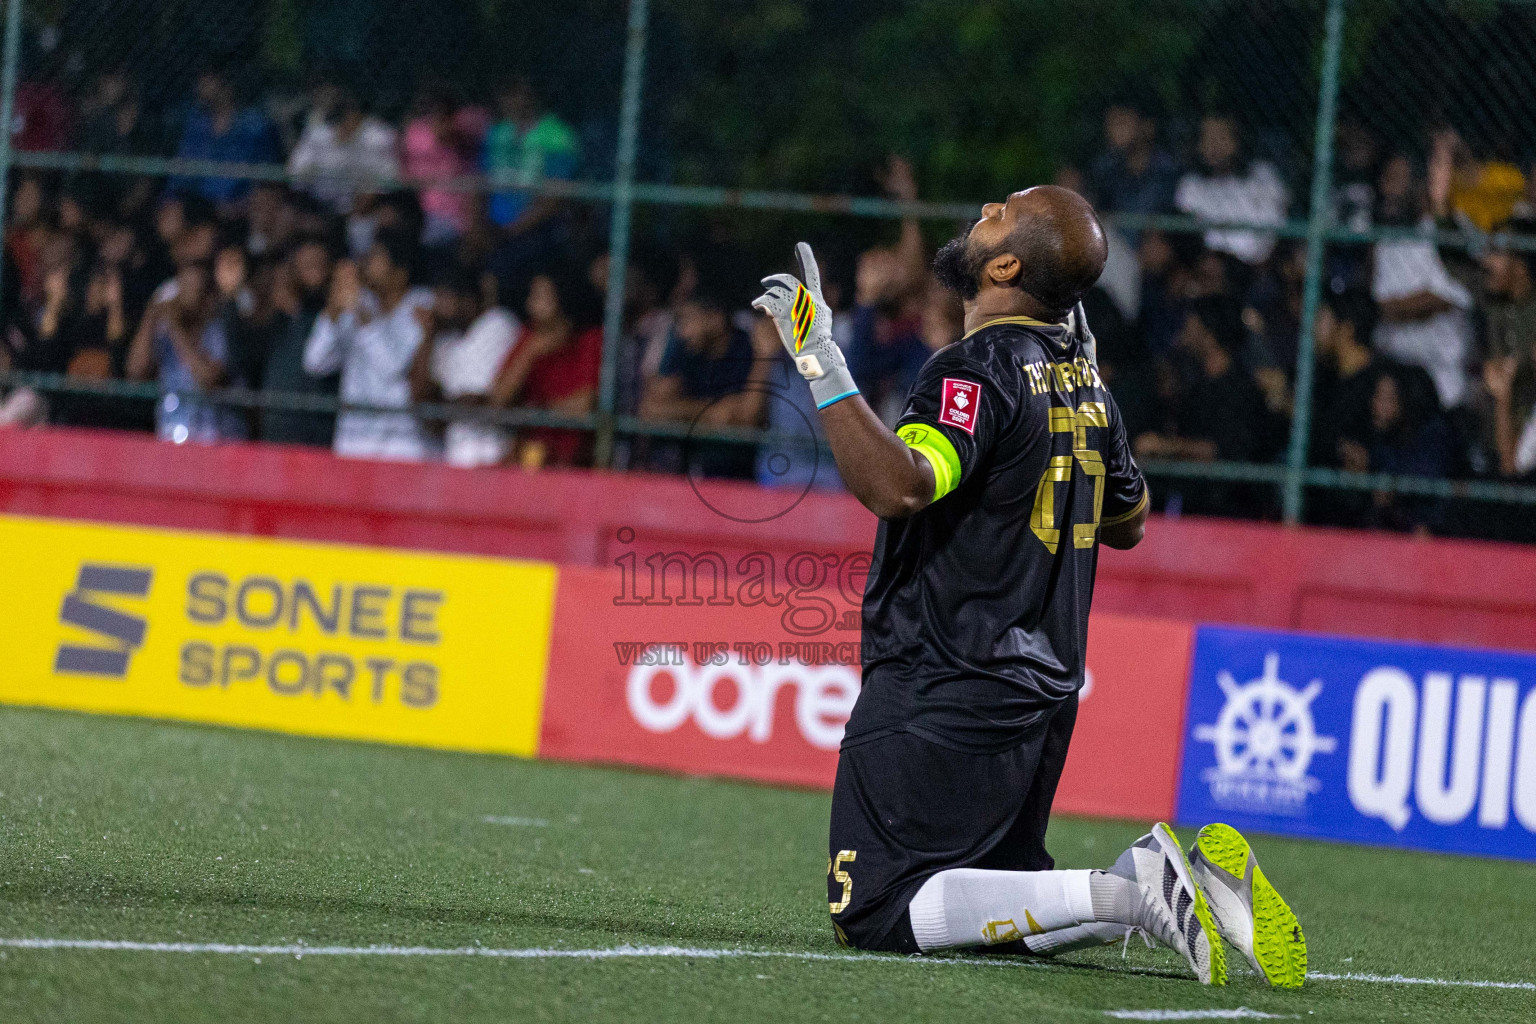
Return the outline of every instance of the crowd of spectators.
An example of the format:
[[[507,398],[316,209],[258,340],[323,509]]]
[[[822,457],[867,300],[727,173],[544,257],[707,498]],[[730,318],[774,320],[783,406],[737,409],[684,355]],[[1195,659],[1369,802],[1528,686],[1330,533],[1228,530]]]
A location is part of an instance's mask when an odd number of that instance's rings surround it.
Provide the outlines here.
[[[543,105],[526,79],[511,79],[484,105],[425,90],[398,126],[376,116],[350,90],[322,82],[287,120],[239,101],[225,74],[202,73],[178,138],[169,142],[143,130],[136,90],[126,73],[102,73],[74,113],[51,106],[50,137],[31,139],[33,146],[120,156],[173,155],[184,160],[287,167],[286,183],[191,174],[167,179],[104,173],[19,173],[14,180],[5,240],[5,368],[63,374],[82,383],[120,379],[158,383],[157,403],[18,387],[3,399],[0,421],[152,430],[171,443],[259,440],[330,447],[341,456],[399,460],[443,459],[457,467],[587,465],[593,456],[592,432],[554,426],[506,427],[494,414],[512,408],[578,418],[594,411],[601,373],[603,300],[609,277],[605,234],[585,210],[524,188],[476,190],[476,174],[569,179],[581,168],[577,131]],[[627,278],[624,347],[614,362],[618,412],[687,428],[669,439],[623,436],[616,455],[621,466],[837,487],[836,469],[809,444],[782,441],[766,445],[691,435],[726,428],[766,427],[781,435],[814,436],[815,415],[771,329],[746,309],[759,268],[730,239],[636,249]],[[931,283],[920,229],[906,221],[897,244],[860,255],[852,288],[832,284],[843,344],[879,408],[892,417],[925,358],[959,335],[959,304]],[[917,198],[911,166],[893,159],[886,187],[897,198]],[[337,415],[304,407],[311,397],[335,397],[351,408]],[[238,389],[268,394],[254,403],[230,401]],[[431,417],[411,410],[422,403],[451,410]]]
[[[1348,471],[1434,477],[1536,481],[1536,255],[1510,239],[1536,240],[1536,168],[1474,153],[1453,128],[1427,130],[1420,154],[1392,150],[1357,117],[1346,116],[1337,124],[1336,169],[1329,205],[1333,223],[1348,230],[1397,229],[1385,241],[1331,244],[1325,251],[1321,306],[1316,322],[1309,465]],[[1291,429],[1305,270],[1304,244],[1275,232],[1214,226],[1200,237],[1157,230],[1116,230],[1098,318],[1101,362],[1124,412],[1138,456],[1198,462],[1271,462],[1283,458]],[[1277,225],[1306,216],[1304,182],[1288,181],[1275,162],[1256,155],[1237,116],[1215,111],[1199,119],[1187,161],[1177,156],[1152,105],[1127,98],[1104,113],[1102,150],[1081,168],[1063,167],[1059,180],[1082,191],[1107,215],[1185,215],[1214,224]],[[1389,493],[1318,490],[1308,505],[1312,521],[1420,532],[1467,532],[1457,507],[1445,501]],[[1163,482],[1162,501],[1191,513],[1272,514],[1272,490],[1232,484]],[[1526,515],[1514,512],[1483,533],[1535,540]],[[1436,244],[1435,228],[1483,239],[1481,247]]]
[[[20,146],[288,167],[288,180],[25,171],[13,176],[6,228],[2,368],[159,383],[158,403],[20,387],[0,396],[0,421],[153,430],[172,444],[252,439],[331,447],[343,457],[447,461],[455,466],[589,464],[592,433],[554,426],[506,427],[493,414],[512,407],[575,417],[594,411],[602,372],[602,309],[609,268],[603,229],[585,209],[527,189],[476,190],[471,180],[483,172],[569,179],[582,170],[580,136],[520,78],[478,103],[427,89],[397,125],[377,116],[349,89],[325,82],[282,116],[240,101],[225,74],[206,71],[174,139],[150,133],[129,74],[104,72],[75,106],[29,92]],[[1057,178],[1091,198],[1112,223],[1110,266],[1087,301],[1103,374],[1117,397],[1138,457],[1189,462],[1274,462],[1283,458],[1291,431],[1305,263],[1301,242],[1272,231],[1302,213],[1303,192],[1277,162],[1256,156],[1238,118],[1211,112],[1175,147],[1153,109],[1132,98],[1104,112],[1102,151]],[[1536,253],[1503,246],[1440,248],[1426,231],[1407,230],[1387,241],[1330,245],[1316,330],[1311,464],[1360,472],[1528,480],[1536,473]],[[619,466],[837,487],[830,459],[810,445],[729,441],[718,430],[755,427],[812,436],[817,418],[769,326],[746,309],[755,260],[727,236],[635,249],[624,299],[624,343],[612,369],[618,413],[716,434],[620,435]],[[1339,122],[1332,214],[1341,227],[1536,232],[1536,173],[1474,154],[1450,128],[1429,132],[1423,158],[1389,150],[1357,119]],[[852,255],[825,275],[838,339],[870,404],[891,423],[925,359],[960,336],[960,309],[928,271],[931,242],[915,221],[903,221],[891,242]],[[1386,492],[1317,491],[1309,504],[1314,521],[1422,532],[1464,532],[1447,502]],[[1166,512],[1274,516],[1273,487],[1169,478],[1155,489]],[[226,388],[339,398],[354,409],[335,415],[283,400],[231,405],[212,394]],[[892,157],[881,175],[888,196],[918,198],[912,165]],[[1125,215],[1182,214],[1213,225],[1203,233],[1158,230]],[[452,408],[452,416],[412,413],[421,402]],[[426,178],[414,191],[385,183]]]

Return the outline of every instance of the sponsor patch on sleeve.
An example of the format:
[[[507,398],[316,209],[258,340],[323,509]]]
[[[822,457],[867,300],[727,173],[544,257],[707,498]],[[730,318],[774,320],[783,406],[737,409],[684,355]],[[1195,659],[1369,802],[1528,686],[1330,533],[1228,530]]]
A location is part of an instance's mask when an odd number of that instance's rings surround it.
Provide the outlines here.
[[[973,435],[982,391],[978,383],[945,377],[942,383],[941,406],[938,419],[941,424],[957,427]]]

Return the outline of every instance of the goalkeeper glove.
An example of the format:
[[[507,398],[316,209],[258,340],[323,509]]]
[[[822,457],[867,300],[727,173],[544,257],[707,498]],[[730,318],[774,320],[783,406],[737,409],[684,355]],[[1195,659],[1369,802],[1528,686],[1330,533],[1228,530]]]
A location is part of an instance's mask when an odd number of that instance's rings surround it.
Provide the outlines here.
[[[1086,315],[1082,303],[1078,302],[1069,313],[1066,325],[1069,332],[1077,337],[1089,362],[1097,369],[1096,346],[1096,340],[1088,326]]]
[[[751,304],[772,318],[782,343],[793,358],[796,368],[808,382],[818,410],[858,393],[841,351],[832,339],[830,310],[823,297],[818,267],[809,245],[801,241],[795,248],[802,279],[786,274],[777,274],[762,280],[767,291]]]

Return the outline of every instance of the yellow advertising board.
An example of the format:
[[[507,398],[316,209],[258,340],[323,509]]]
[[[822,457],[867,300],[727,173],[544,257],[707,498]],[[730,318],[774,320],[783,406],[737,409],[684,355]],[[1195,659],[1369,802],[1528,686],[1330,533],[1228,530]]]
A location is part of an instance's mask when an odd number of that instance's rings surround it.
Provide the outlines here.
[[[5,639],[0,685],[2,703],[168,718],[311,735],[531,756],[537,751],[556,577],[549,564],[0,516],[0,629]]]

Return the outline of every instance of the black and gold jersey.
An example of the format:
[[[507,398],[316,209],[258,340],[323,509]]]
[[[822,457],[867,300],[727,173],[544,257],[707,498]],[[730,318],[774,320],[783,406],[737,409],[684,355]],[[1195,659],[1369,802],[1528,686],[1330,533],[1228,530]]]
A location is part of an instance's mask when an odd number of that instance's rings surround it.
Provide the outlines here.
[[[979,753],[1000,751],[1018,743],[1039,716],[1082,687],[1087,630],[1101,526],[1134,516],[1148,500],[1145,481],[1132,456],[1118,409],[1080,344],[1066,328],[1020,317],[993,321],[931,357],[919,375],[897,428],[898,435],[933,464],[937,499],[912,518],[880,522],[863,602],[862,629],[863,688],[846,730],[844,747],[896,732],[909,732],[954,749]]]

